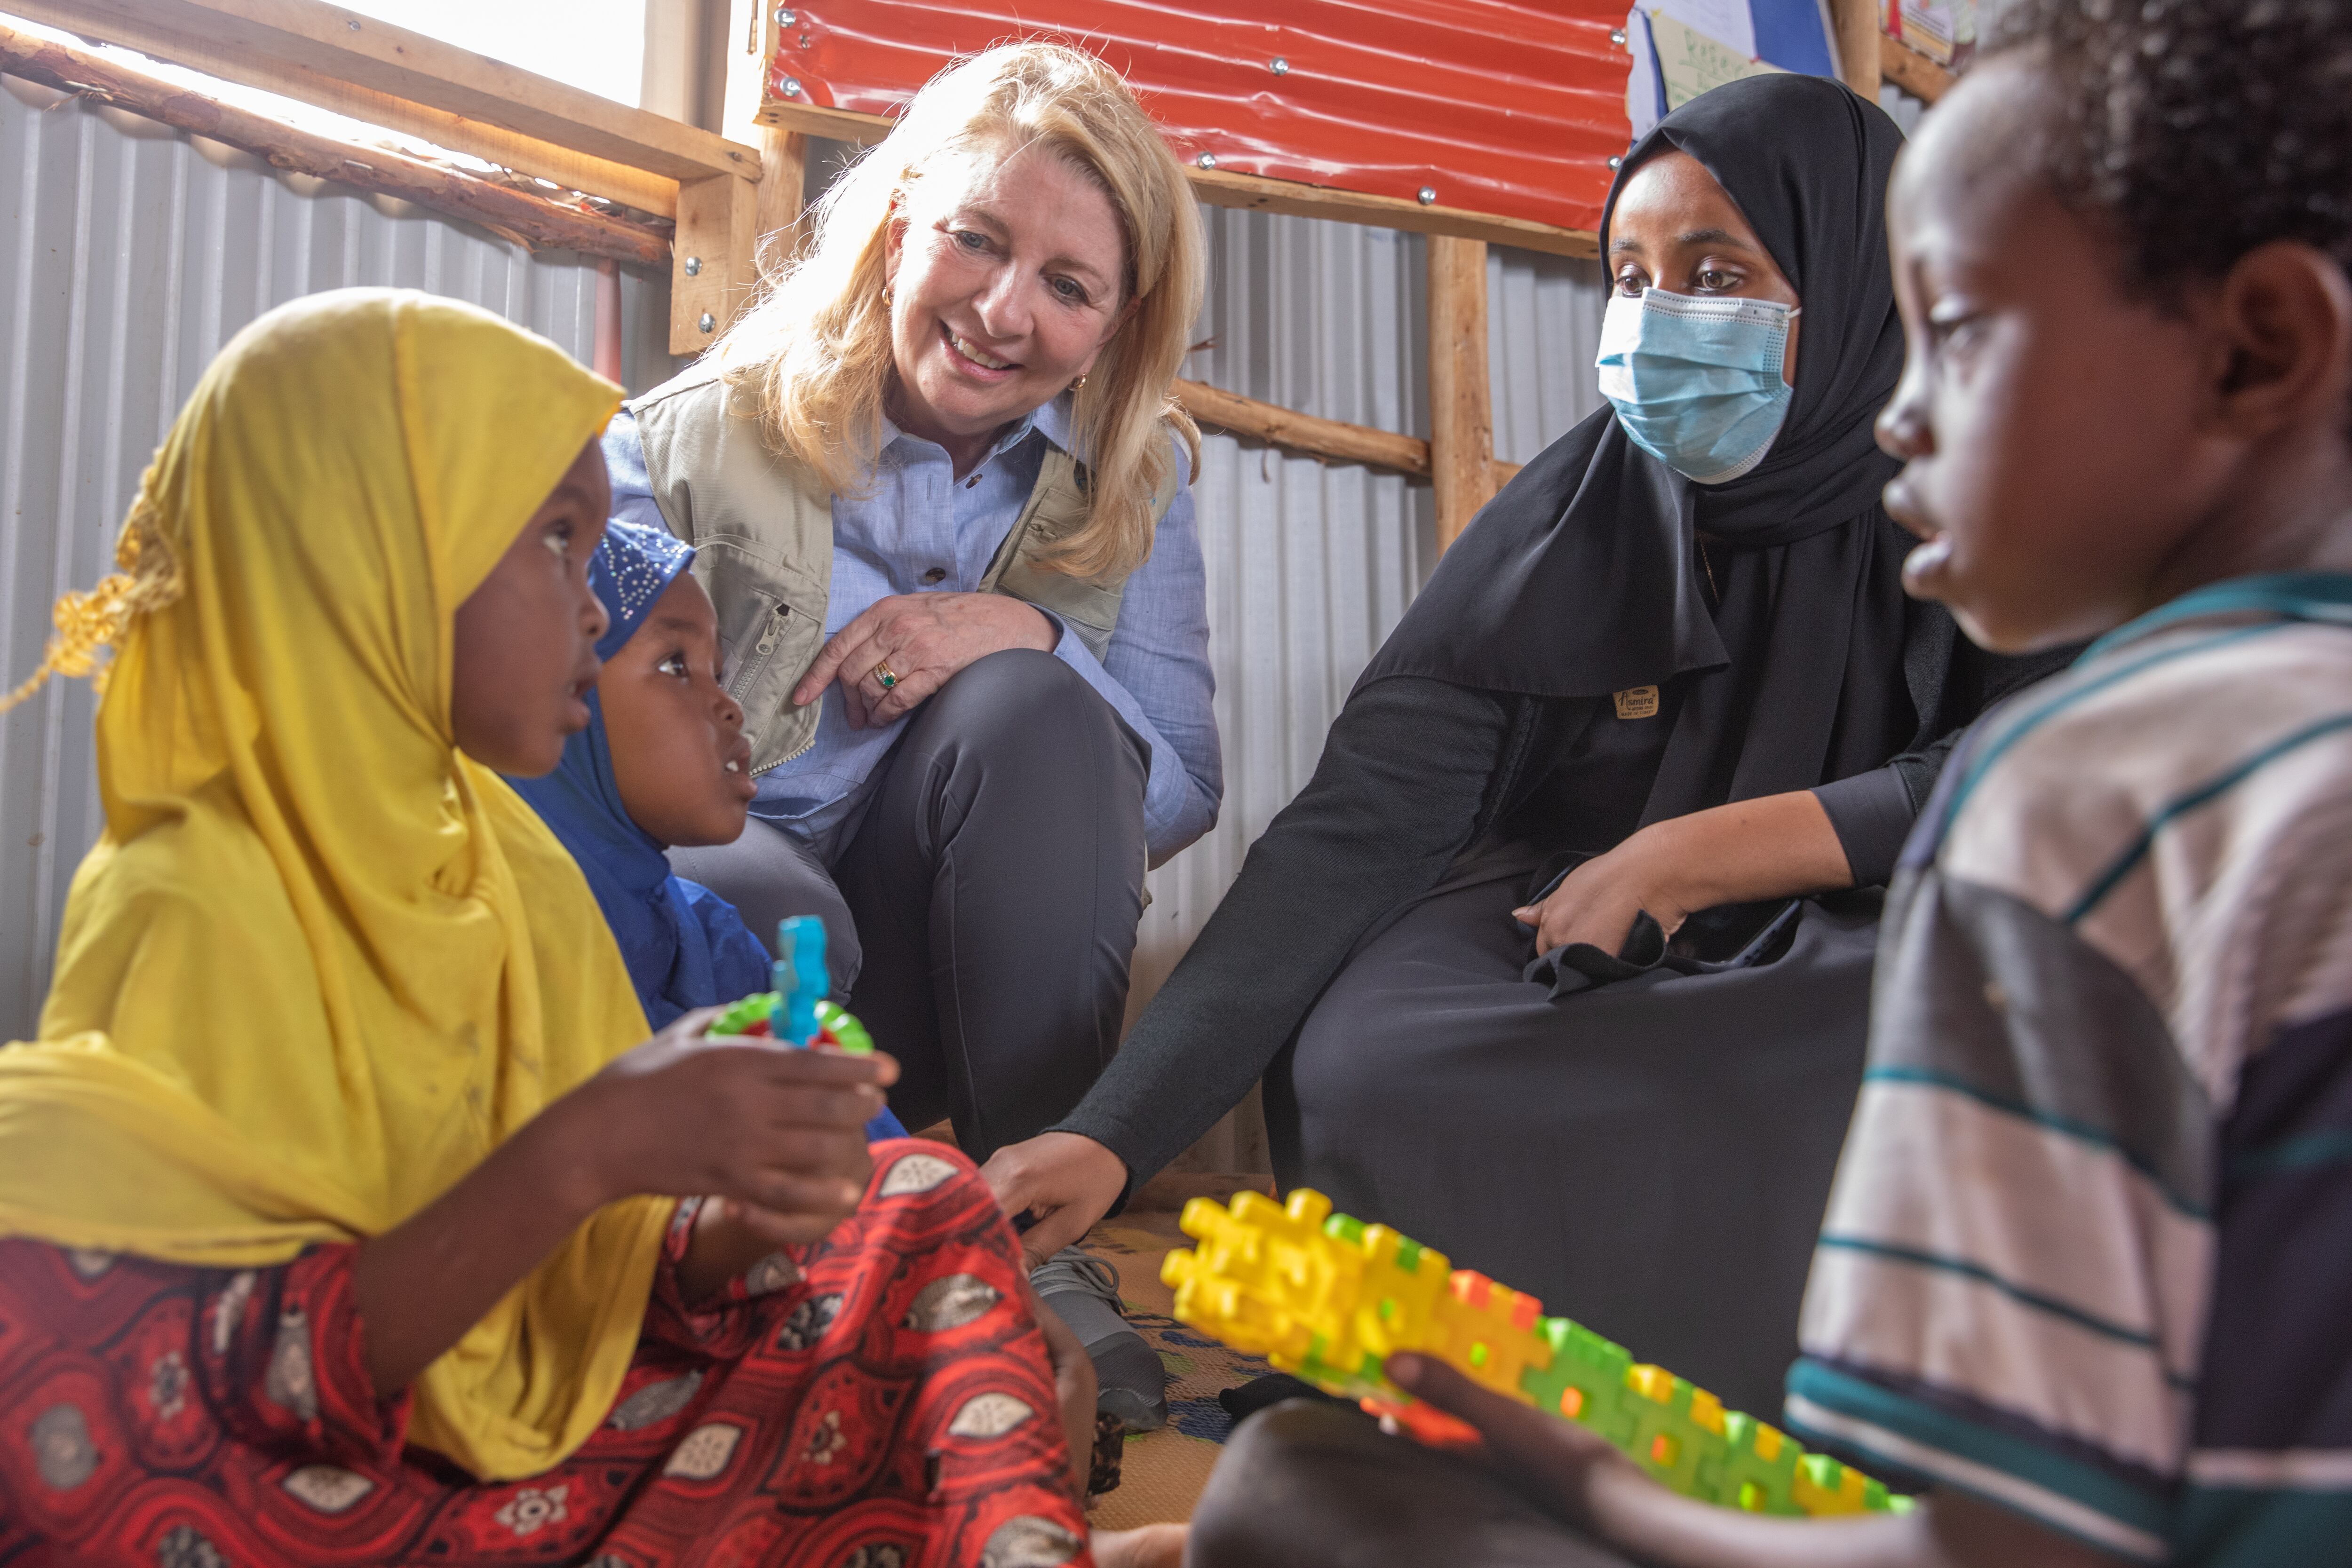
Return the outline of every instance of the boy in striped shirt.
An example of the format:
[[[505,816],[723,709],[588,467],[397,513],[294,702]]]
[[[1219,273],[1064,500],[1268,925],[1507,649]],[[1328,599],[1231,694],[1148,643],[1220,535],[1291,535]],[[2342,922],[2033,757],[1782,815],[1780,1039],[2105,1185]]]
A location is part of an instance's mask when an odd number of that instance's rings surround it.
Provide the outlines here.
[[[1195,1564],[1434,1560],[1469,1564],[1601,1563],[1591,1537],[1661,1564],[2064,1566],[2134,1560],[2225,1568],[2352,1563],[2352,0],[2021,0],[1977,68],[1934,112],[1896,172],[1891,230],[1910,359],[1880,439],[1908,464],[1886,500],[1924,541],[1906,566],[1912,591],[1947,603],[1979,643],[2009,653],[2099,636],[2076,666],[1990,714],[1951,763],[1908,849],[1884,924],[1867,1074],[1815,1257],[1786,1415],[1794,1432],[1927,1492],[1911,1514],[1832,1522],[1759,1519],[1669,1496],[1583,1429],[1495,1396],[1420,1356],[1391,1360],[1397,1383],[1476,1424],[1534,1510],[1437,1460],[1378,1456],[1310,1411],[1244,1434],[1194,1525]]]

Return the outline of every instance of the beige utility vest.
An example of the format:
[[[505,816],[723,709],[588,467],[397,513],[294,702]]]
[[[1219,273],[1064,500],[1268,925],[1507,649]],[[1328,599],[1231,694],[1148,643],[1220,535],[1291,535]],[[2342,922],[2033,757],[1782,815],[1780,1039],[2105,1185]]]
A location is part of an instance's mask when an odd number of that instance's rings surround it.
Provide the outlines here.
[[[726,383],[718,366],[705,361],[628,404],[640,434],[652,495],[670,531],[698,549],[693,570],[715,603],[726,687],[745,710],[755,775],[797,757],[814,742],[823,699],[796,708],[790,695],[824,644],[834,549],[832,493],[795,463],[766,445],[752,390]],[[1057,616],[1098,660],[1105,654],[1120,611],[1126,577],[1085,580],[1035,565],[1037,553],[1084,524],[1088,508],[1083,467],[1050,442],[1034,489],[995,553],[979,587],[1032,602]],[[1175,497],[1179,479],[1171,474],[1153,500],[1155,526]]]

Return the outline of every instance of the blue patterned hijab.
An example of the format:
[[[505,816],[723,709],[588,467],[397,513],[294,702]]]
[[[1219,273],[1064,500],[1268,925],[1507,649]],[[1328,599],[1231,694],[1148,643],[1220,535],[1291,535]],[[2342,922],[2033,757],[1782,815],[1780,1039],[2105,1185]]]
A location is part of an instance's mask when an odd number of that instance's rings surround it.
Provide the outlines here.
[[[662,845],[630,818],[616,782],[602,704],[592,688],[586,699],[592,716],[589,727],[568,737],[561,764],[546,777],[508,780],[535,809],[578,862],[612,930],[649,1022],[656,1030],[698,1007],[722,1006],[772,988],[771,956],[749,930],[733,905],[703,885],[671,874]],[[665,531],[614,519],[590,565],[590,582],[612,621],[595,650],[600,660],[611,659],[637,631],[660,596],[692,560],[694,550]],[[869,1142],[907,1135],[887,1107],[866,1128]]]
[[[650,1024],[657,1030],[694,1008],[726,1004],[771,987],[770,958],[731,904],[702,885],[672,875],[661,844],[630,819],[617,786],[602,706],[593,689],[586,697],[593,717],[587,728],[569,737],[559,768],[542,778],[509,779],[577,860],[613,931]],[[672,580],[692,561],[694,550],[664,531],[614,520],[592,560],[589,578],[612,622],[595,649],[600,659],[610,659],[630,640]]]

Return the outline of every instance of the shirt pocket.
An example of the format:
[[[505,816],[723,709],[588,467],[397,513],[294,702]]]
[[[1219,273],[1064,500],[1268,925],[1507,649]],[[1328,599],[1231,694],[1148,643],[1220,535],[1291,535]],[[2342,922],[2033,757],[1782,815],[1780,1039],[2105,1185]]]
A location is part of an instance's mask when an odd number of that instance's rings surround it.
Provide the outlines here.
[[[799,707],[791,702],[792,690],[814,663],[824,641],[824,592],[804,574],[781,564],[752,542],[722,536],[702,540],[693,570],[712,598],[718,623],[724,687],[744,710],[754,776],[803,753],[814,741],[824,697]]]

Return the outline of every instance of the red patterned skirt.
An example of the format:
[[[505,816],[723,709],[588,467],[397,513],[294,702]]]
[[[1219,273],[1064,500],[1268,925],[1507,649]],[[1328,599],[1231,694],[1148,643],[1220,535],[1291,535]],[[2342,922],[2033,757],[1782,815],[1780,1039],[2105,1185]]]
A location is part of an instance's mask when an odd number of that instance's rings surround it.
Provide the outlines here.
[[[220,1568],[586,1563],[592,1568],[788,1565],[797,1568],[1043,1568],[1089,1562],[1044,1342],[1024,1303],[1019,1245],[971,1164],[947,1146],[908,1140],[879,1144],[866,1201],[824,1243],[761,1264],[715,1303],[689,1312],[674,1283],[692,1214],[682,1207],[631,1370],[607,1422],[570,1458],[529,1480],[484,1484],[404,1441],[408,1405],[377,1400],[362,1364],[348,1247],[319,1248],[276,1270],[205,1270],[0,1240],[0,1564]]]

